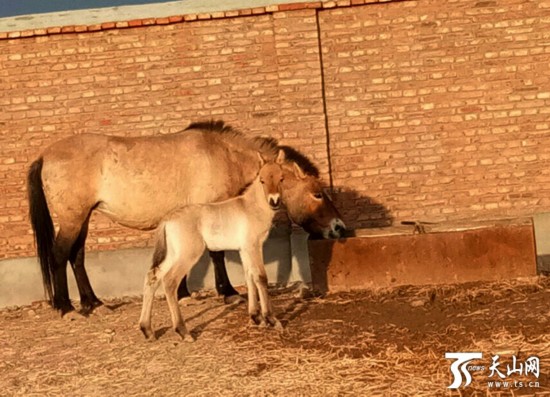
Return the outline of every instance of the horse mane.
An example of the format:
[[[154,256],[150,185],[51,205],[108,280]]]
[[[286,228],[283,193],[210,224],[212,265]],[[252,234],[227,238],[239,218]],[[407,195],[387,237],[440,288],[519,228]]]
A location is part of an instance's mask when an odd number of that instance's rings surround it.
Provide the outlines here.
[[[192,123],[184,130],[197,129],[219,134],[222,138],[226,138],[228,143],[233,144],[236,142],[257,151],[264,153],[269,153],[273,155],[277,154],[278,150],[283,150],[285,153],[286,161],[290,161],[294,162],[307,174],[317,178],[319,177],[319,171],[312,161],[299,151],[289,146],[284,145],[280,145],[277,139],[270,137],[251,137],[244,134],[240,131],[227,124],[221,120],[198,121]]]
[[[299,151],[296,149],[286,145],[282,145],[277,148],[284,150],[285,154],[286,161],[292,161],[296,163],[305,173],[314,177],[318,179],[320,174],[318,167],[314,165],[312,161]]]

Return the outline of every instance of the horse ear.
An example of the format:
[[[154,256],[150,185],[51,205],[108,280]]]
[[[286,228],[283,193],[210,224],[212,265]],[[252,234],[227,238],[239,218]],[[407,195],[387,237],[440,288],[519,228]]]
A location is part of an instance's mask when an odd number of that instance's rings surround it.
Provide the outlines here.
[[[285,159],[285,154],[284,150],[280,149],[277,156],[276,161],[277,164],[282,165],[284,163]]]
[[[265,165],[265,161],[261,154],[259,153],[261,152],[256,152],[259,160],[260,162],[260,167],[263,167]]]
[[[306,175],[299,165],[295,163],[293,163],[294,167],[294,172],[297,177],[301,179],[305,179],[306,177]]]

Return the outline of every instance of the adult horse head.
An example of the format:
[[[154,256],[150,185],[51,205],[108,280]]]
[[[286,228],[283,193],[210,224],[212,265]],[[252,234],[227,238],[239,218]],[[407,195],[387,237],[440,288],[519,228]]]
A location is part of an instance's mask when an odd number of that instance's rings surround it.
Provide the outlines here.
[[[287,146],[279,146],[285,153],[286,163],[284,168],[285,172],[285,178],[282,184],[282,196],[287,208],[288,215],[291,220],[302,227],[314,237],[331,238],[341,238],[346,229],[339,213],[331,200],[323,191],[323,185],[319,177],[319,169],[306,157],[295,149]]]

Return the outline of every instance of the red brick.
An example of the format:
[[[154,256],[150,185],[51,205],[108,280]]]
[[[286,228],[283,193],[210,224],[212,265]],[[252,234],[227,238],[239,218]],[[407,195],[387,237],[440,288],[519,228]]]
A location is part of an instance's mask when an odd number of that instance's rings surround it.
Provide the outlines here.
[[[177,16],[173,16],[169,17],[170,24],[171,23],[178,23],[183,21],[183,16],[181,15]]]
[[[198,18],[197,14],[186,14],[188,15],[184,15],[184,20],[187,21],[193,21],[198,19]]]
[[[112,29],[116,28],[116,23],[114,22],[106,22],[101,24],[101,28],[104,30]]]
[[[146,18],[141,20],[143,26],[155,25],[155,19],[153,18]]]
[[[136,20],[132,20],[128,21],[128,26],[131,27],[138,27],[143,26],[143,20],[141,19],[134,19]]]

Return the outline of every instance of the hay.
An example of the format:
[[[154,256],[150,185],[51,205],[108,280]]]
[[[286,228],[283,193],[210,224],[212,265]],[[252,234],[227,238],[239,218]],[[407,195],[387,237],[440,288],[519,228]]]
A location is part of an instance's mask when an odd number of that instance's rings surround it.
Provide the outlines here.
[[[446,388],[451,381],[450,362],[443,357],[446,351],[483,351],[485,365],[490,365],[491,354],[500,354],[504,359],[514,354],[523,359],[533,354],[541,359],[541,387],[536,390],[524,390],[527,394],[550,395],[550,338],[547,333],[550,296],[550,282],[545,278],[532,278],[495,283],[474,283],[466,285],[407,287],[340,294],[306,300],[298,298],[292,288],[272,290],[276,311],[286,326],[284,333],[248,326],[245,305],[229,308],[211,294],[200,294],[201,301],[187,300],[181,304],[182,311],[198,340],[193,344],[181,343],[170,328],[166,301],[155,301],[153,324],[160,338],[155,342],[145,342],[137,328],[140,308],[140,299],[130,298],[108,302],[115,309],[82,321],[64,322],[48,308],[40,304],[0,311],[0,358],[0,385],[3,395],[51,396],[108,395],[268,396],[279,395],[302,396],[419,396],[498,395],[499,391],[488,390],[485,377],[477,375],[467,389],[451,392]],[[520,395],[522,390],[513,390],[514,395]]]

